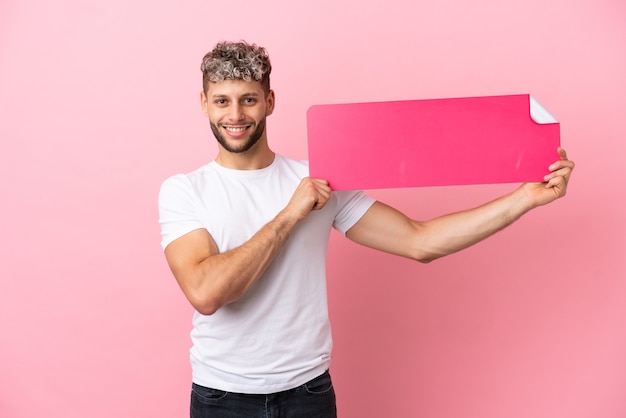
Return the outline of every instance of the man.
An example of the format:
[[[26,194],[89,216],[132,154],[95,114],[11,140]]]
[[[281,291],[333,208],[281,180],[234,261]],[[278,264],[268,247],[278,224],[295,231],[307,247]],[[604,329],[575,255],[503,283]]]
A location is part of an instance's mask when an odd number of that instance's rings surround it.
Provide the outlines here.
[[[270,88],[271,61],[263,48],[241,42],[219,44],[202,59],[203,89],[200,95],[202,108],[217,140],[219,150],[215,160],[191,173],[173,176],[163,183],[159,199],[162,244],[167,261],[183,292],[196,311],[193,320],[191,359],[192,375],[191,417],[336,417],[335,396],[328,371],[332,343],[326,302],[325,257],[330,230],[333,226],[350,239],[363,245],[422,262],[428,262],[468,247],[506,227],[530,210],[564,196],[574,163],[568,160],[564,150],[558,149],[561,159],[551,165],[543,183],[524,184],[508,195],[476,208],[423,222],[414,220],[359,191],[331,191],[326,180],[308,178],[308,165],[276,154],[268,146],[266,119],[274,110],[276,96]]]

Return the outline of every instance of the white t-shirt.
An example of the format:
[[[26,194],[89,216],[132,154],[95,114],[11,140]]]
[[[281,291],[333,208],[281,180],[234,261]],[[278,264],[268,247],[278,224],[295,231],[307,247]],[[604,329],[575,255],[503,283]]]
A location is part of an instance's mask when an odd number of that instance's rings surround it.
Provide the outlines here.
[[[203,386],[239,393],[271,393],[294,388],[321,374],[329,367],[332,340],[327,307],[325,262],[331,226],[345,234],[363,215],[375,200],[358,191],[336,191],[322,210],[314,211],[292,231],[285,245],[263,275],[243,297],[208,316],[194,312],[192,336],[193,347],[190,351],[193,382]],[[230,250],[244,243],[264,225],[274,218],[287,204],[302,178],[308,176],[308,164],[276,155],[274,162],[268,167],[258,170],[235,170],[222,167],[214,161],[191,173],[175,175],[163,183],[159,197],[159,208],[163,250],[174,240],[196,229],[203,228],[208,230],[221,252]]]

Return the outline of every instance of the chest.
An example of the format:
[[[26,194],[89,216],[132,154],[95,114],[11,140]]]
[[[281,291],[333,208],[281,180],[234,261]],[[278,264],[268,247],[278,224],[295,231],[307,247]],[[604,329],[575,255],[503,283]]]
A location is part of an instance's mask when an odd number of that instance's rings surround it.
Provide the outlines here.
[[[227,179],[216,176],[203,184],[199,187],[197,205],[198,216],[215,241],[221,251],[226,251],[242,244],[278,214],[288,203],[300,180],[296,177],[265,176],[260,178],[245,178]]]

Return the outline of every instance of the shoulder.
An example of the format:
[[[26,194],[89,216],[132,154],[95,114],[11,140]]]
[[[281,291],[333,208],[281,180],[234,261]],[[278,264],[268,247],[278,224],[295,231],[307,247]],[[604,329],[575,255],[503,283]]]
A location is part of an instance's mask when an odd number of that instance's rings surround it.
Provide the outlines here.
[[[293,159],[276,153],[275,158],[275,162],[277,166],[284,167],[288,167],[298,171],[304,171],[308,176],[309,164],[307,160],[299,160]]]
[[[211,177],[214,170],[211,162],[193,171],[186,173],[179,173],[166,178],[161,185],[159,195],[161,199],[172,197],[179,197],[182,195],[192,195],[194,189],[197,189],[201,184],[205,183],[207,179]]]
[[[309,176],[309,165],[307,160],[297,160],[276,154],[274,163],[273,164],[274,173],[279,175],[282,178],[302,179]]]
[[[214,162],[211,162],[194,170],[190,172],[184,173],[178,173],[166,178],[162,183],[162,187],[185,187],[200,182],[209,177],[215,173]]]

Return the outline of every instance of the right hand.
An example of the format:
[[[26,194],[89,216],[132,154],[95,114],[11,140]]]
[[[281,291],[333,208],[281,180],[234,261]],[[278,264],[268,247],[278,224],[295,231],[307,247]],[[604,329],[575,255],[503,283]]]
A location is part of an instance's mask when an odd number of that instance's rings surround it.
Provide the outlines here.
[[[309,177],[305,177],[301,181],[291,198],[285,209],[299,221],[303,220],[313,210],[319,210],[323,208],[330,198],[331,194],[331,189],[326,180],[320,179],[313,179]]]

